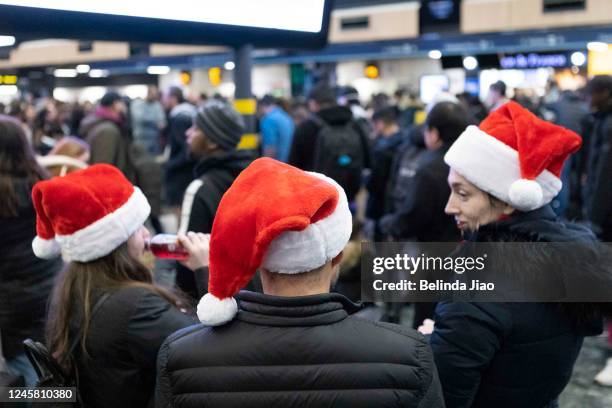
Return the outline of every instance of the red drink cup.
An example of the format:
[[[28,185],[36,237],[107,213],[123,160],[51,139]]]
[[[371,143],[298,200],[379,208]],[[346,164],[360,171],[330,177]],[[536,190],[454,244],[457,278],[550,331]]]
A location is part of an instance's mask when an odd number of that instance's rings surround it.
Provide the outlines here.
[[[187,260],[190,256],[189,254],[180,243],[176,235],[168,234],[157,234],[149,241],[148,246],[149,250],[153,253],[153,255],[159,258],[181,260]]]

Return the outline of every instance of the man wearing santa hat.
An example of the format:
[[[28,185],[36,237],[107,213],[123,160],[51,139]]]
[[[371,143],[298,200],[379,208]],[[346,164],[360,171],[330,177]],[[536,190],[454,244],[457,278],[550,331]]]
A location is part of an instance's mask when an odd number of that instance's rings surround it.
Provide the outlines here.
[[[352,219],[345,192],[335,181],[321,174],[309,173],[269,158],[262,158],[255,161],[241,173],[221,200],[213,225],[210,244],[209,289],[198,305],[198,316],[202,324],[182,330],[169,337],[161,348],[158,357],[156,407],[206,406],[247,406],[251,407],[334,406],[366,407],[379,406],[416,407],[443,407],[441,391],[431,351],[424,338],[411,329],[387,323],[369,321],[351,315],[360,308],[339,294],[329,292],[336,279],[343,250],[351,235]],[[241,291],[259,269],[264,293]]]

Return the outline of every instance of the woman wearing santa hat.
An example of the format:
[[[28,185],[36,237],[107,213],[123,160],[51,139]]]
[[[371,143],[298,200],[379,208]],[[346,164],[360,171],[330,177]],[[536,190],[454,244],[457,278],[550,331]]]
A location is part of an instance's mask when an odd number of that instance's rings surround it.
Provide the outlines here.
[[[143,224],[149,215],[150,207],[142,192],[130,183],[117,168],[106,164],[99,164],[61,177],[57,177],[37,183],[32,190],[32,197],[37,216],[36,226],[37,235],[31,245],[37,257],[50,258],[61,255],[68,264],[56,285],[48,318],[48,346],[53,355],[67,371],[76,374],[79,391],[85,405],[89,407],[143,407],[150,403],[155,382],[155,364],[159,347],[165,338],[174,331],[195,323],[195,319],[180,311],[182,299],[172,292],[153,283],[151,271],[140,262],[149,233]],[[197,234],[190,233],[191,258],[189,264],[194,267],[203,266],[195,261],[201,258],[205,240]]]
[[[597,334],[601,327],[600,311],[583,304],[441,302],[436,309],[435,324],[430,340],[439,372],[447,407],[556,407],[557,398],[570,379],[574,363],[582,345],[584,336]],[[565,159],[580,148],[581,138],[571,131],[541,120],[511,101],[489,115],[479,126],[469,126],[451,147],[444,158],[450,169],[448,180],[451,192],[445,211],[454,217],[466,240],[480,242],[578,242],[593,248],[596,241],[590,230],[575,225],[563,224],[558,220],[549,204],[561,189],[560,173]],[[539,254],[534,245],[520,247],[525,251],[502,266],[519,275],[530,269],[524,259],[536,260],[544,264],[556,254]],[[569,267],[583,274],[585,266],[578,263]]]

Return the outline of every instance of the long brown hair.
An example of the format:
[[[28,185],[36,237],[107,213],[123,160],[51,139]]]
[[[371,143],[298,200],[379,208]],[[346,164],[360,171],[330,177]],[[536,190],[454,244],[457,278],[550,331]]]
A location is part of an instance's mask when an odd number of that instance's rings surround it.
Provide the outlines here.
[[[19,122],[8,116],[0,115],[0,198],[0,217],[15,217],[18,215],[19,197],[16,191],[15,184],[16,179],[25,179],[31,187],[38,181],[48,177],[47,172],[38,165],[34,153],[27,140],[24,130]]]
[[[70,344],[74,339],[74,333],[70,333],[70,327],[83,327],[80,343],[82,354],[87,357],[86,342],[92,309],[98,297],[104,293],[113,292],[126,287],[134,286],[147,288],[156,293],[177,307],[186,303],[181,296],[153,283],[153,279],[151,271],[139,261],[131,257],[128,251],[127,241],[111,253],[101,258],[88,262],[71,262],[60,275],[53,292],[47,323],[47,339],[50,351],[68,373],[74,366],[73,356],[69,353]]]

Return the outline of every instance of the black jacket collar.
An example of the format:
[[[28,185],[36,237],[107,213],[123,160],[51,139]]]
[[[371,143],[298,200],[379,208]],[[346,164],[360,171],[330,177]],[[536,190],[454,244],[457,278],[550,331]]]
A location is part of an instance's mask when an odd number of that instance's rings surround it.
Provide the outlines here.
[[[252,153],[247,150],[232,150],[228,151],[219,151],[199,161],[194,168],[194,175],[199,178],[211,169],[226,170],[238,173],[248,166],[253,159]]]
[[[464,238],[469,241],[515,241],[538,242],[566,242],[571,241],[594,242],[595,238],[591,231],[587,228],[576,224],[561,222],[556,215],[550,205],[546,205],[538,209],[527,212],[518,212],[512,215],[506,220],[496,222],[480,227],[478,231],[466,233]]]
[[[274,296],[248,291],[242,291],[236,296],[239,306],[239,312],[236,319],[254,324],[283,327],[292,326],[311,326],[326,325],[339,322],[360,309],[360,305],[353,303],[341,294],[335,293],[322,294],[299,297],[284,297]]]

